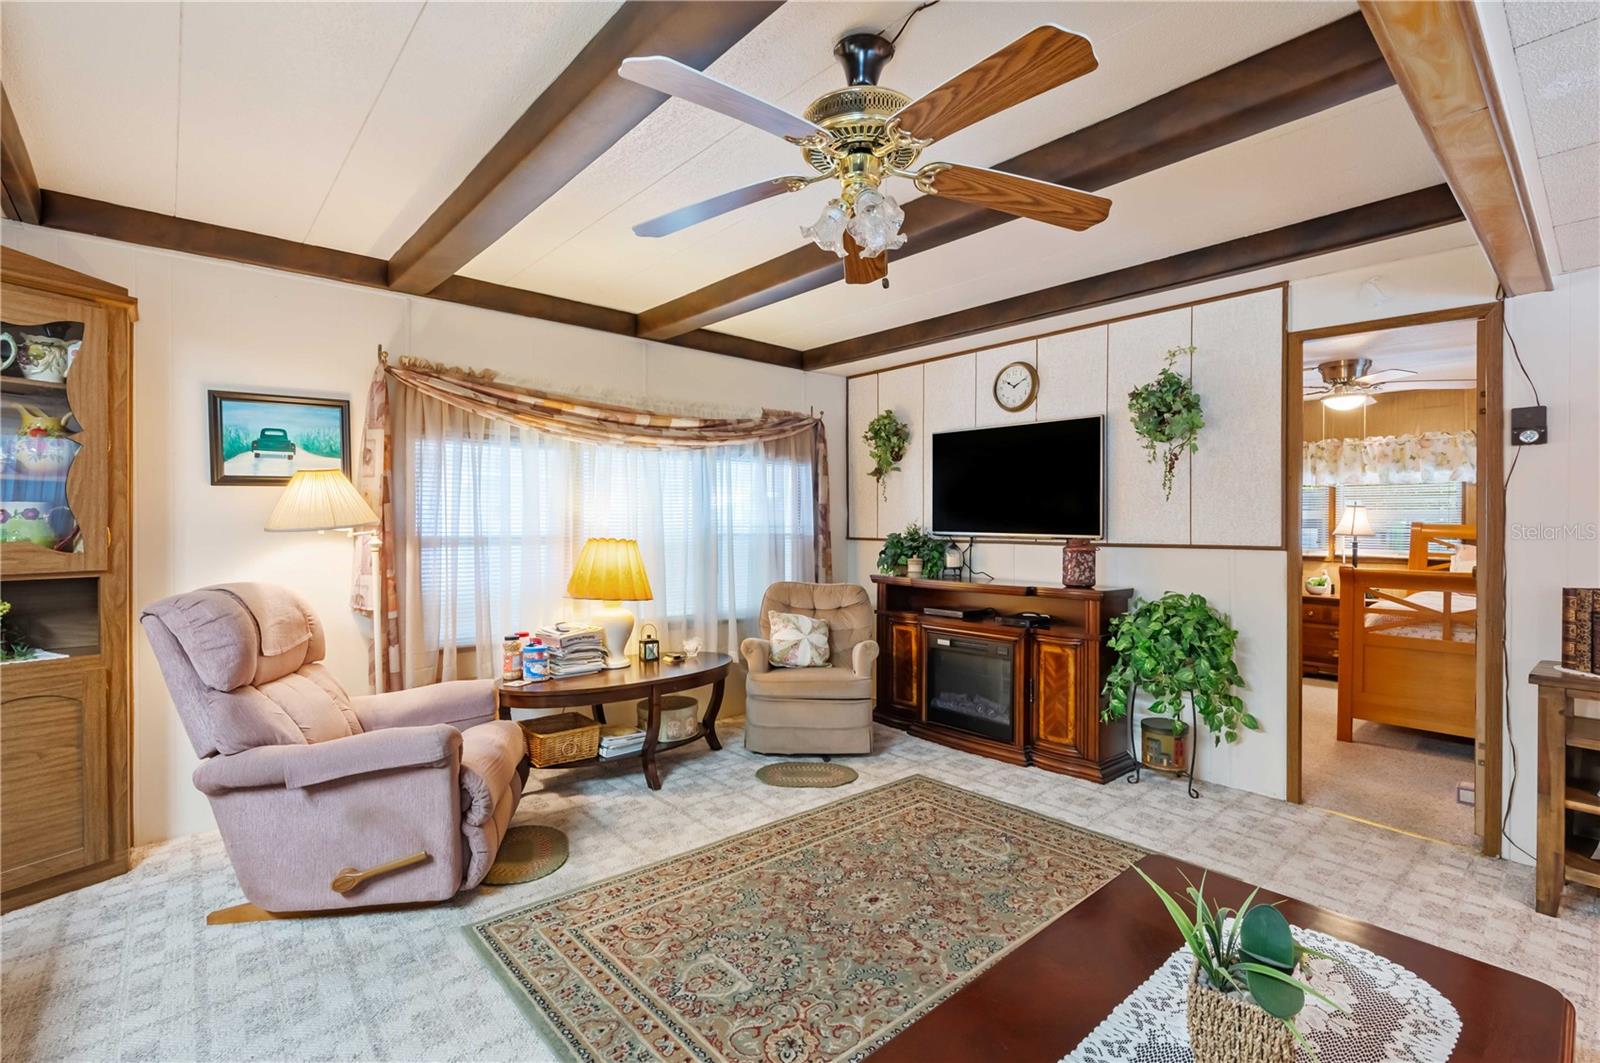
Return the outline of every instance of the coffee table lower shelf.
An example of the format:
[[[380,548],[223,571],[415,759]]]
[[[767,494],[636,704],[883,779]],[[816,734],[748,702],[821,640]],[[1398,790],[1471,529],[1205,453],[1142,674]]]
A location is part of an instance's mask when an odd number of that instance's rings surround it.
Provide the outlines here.
[[[622,763],[641,758],[644,753],[644,747],[636,750],[610,757],[594,756],[578,760],[543,766],[533,765],[534,770],[549,771],[589,767],[608,764]],[[703,727],[691,735],[680,739],[658,742],[655,748],[657,754],[705,739],[706,733]]]

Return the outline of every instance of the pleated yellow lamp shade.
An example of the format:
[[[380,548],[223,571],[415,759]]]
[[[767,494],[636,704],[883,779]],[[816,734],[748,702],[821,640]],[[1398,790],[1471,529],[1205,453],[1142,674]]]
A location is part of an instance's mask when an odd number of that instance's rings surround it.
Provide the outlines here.
[[[614,602],[652,600],[653,596],[637,541],[632,539],[590,538],[584,545],[569,581],[567,592],[571,598]]]
[[[268,531],[301,531],[342,529],[374,525],[380,521],[377,515],[340,469],[297,471],[280,497],[265,526]]]

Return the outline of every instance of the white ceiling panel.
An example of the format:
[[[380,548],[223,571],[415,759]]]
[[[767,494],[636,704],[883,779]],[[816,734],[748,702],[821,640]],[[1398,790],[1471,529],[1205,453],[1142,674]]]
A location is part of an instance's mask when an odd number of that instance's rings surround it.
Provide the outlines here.
[[[620,4],[609,0],[583,3],[430,3],[424,10],[306,237],[307,242],[387,258],[414,232],[610,18]]]
[[[774,199],[662,239],[635,238],[630,226],[689,202],[769,177],[804,172],[798,150],[778,139],[672,100],[563,190],[464,270],[467,275],[637,312],[790,250],[802,242],[798,230],[818,213],[831,191],[823,185]],[[1043,22],[1054,22],[1091,37],[1101,64],[1096,72],[949,138],[924,156],[989,166],[1349,13],[1353,3],[1229,4],[1036,2],[1032,3],[941,4],[920,13],[902,36],[882,81],[915,97]],[[830,47],[848,29],[895,27],[908,9],[905,5],[789,4],[709,70],[722,79],[797,112],[818,95],[841,86],[843,78]],[[895,182],[894,193],[904,201],[917,196],[906,182]]]
[[[0,57],[6,89],[41,187],[169,214],[174,208],[178,125],[179,9],[177,4],[7,2],[0,6]]]
[[[1415,375],[1385,380],[1384,391],[1396,391],[1470,387],[1476,378],[1477,320],[1467,319],[1376,331],[1348,334],[1308,341],[1302,347],[1305,386],[1316,386],[1323,382],[1316,368],[1322,362],[1340,359],[1367,358],[1373,361],[1372,373],[1378,373],[1388,369],[1409,370]]]
[[[1171,255],[1440,183],[1440,172],[1397,88],[1392,88],[1103,190],[1114,201],[1109,220],[1081,234],[1026,220],[1011,221],[971,237],[903,259],[891,258],[890,287],[837,283],[717,324],[717,330],[805,349]]]
[[[288,3],[185,3],[181,9],[181,94],[176,212],[180,216],[298,241],[304,240],[419,16],[421,3]]]

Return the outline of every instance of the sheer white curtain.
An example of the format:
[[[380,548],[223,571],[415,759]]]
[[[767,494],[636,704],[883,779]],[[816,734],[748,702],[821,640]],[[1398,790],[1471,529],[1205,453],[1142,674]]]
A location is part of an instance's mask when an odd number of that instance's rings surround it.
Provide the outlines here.
[[[566,581],[585,539],[602,535],[638,539],[655,599],[630,605],[641,625],[652,622],[668,648],[697,635],[707,648],[731,652],[753,630],[762,593],[774,581],[815,579],[813,475],[810,439],[804,432],[774,441],[689,449],[609,445],[569,440],[487,419],[403,387],[394,409],[394,488],[397,522],[406,532],[397,572],[404,636],[402,666],[405,686],[498,671],[501,639],[508,633],[584,614],[591,605],[566,599]],[[471,648],[470,665],[458,659],[458,648]]]

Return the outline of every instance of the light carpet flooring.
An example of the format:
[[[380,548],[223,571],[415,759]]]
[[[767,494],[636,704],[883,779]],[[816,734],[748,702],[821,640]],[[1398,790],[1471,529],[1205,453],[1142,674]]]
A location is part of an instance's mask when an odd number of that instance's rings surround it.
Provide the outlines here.
[[[1337,685],[1327,681],[1306,681],[1302,687],[1302,797],[1309,804],[1462,845],[1475,846],[1473,807],[1456,801],[1457,783],[1474,781],[1473,742],[1360,720],[1353,721],[1352,742],[1337,742]]]
[[[1147,774],[1143,783],[1098,785],[963,754],[880,727],[876,755],[848,760],[861,779],[838,789],[796,790],[764,786],[753,775],[768,759],[744,752],[736,726],[724,726],[721,753],[696,745],[664,755],[665,788],[653,793],[628,765],[535,775],[517,819],[557,825],[571,837],[571,859],[559,872],[533,883],[481,891],[443,906],[395,913],[221,927],[204,926],[205,912],[241,900],[218,835],[194,835],[141,850],[130,874],[4,916],[0,923],[0,958],[4,965],[0,1049],[6,1060],[97,1060],[550,1059],[550,1051],[474,951],[461,926],[915,772],[1226,872],[1547,981],[1577,1006],[1581,1061],[1600,1059],[1600,895],[1569,886],[1560,920],[1534,913],[1532,869],[1482,858],[1460,847],[1399,835],[1316,810],[1202,783],[1202,799],[1189,800],[1181,783]]]

